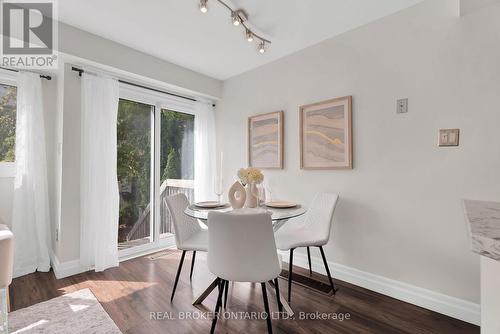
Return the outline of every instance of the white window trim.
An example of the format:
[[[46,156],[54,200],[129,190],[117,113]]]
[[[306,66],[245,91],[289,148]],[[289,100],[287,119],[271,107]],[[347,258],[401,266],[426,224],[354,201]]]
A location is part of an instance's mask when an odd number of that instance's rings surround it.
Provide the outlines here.
[[[11,178],[15,177],[15,162],[0,162],[0,178]]]
[[[120,98],[139,102],[174,111],[194,115],[194,101],[174,96],[169,95],[144,88],[134,86],[124,83],[120,83]]]
[[[18,73],[16,72],[0,69],[0,84],[3,84],[17,87],[17,83]],[[11,178],[15,177],[15,162],[0,162],[0,178]]]

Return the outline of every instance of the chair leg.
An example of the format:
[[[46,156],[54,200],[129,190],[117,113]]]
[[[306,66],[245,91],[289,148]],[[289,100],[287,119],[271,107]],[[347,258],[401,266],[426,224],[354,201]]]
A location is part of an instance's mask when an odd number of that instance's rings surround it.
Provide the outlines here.
[[[191,265],[190,276],[190,281],[192,280],[193,268],[194,268],[196,253],[196,251],[193,251],[192,261]]]
[[[312,270],[311,261],[310,248],[308,245],[307,250],[308,262],[309,266],[309,270],[311,277],[312,275]]]
[[[292,281],[292,277],[293,271],[292,273],[293,267],[293,255],[294,249],[290,249],[289,268],[288,287],[288,301],[290,304],[291,300],[291,295]]]
[[[226,309],[228,296],[229,283],[230,282],[226,280],[225,282],[224,289],[224,309]]]
[[[222,303],[222,300],[223,288],[219,288],[218,296],[213,319],[210,333],[213,334],[215,330],[216,325],[218,318],[218,313]],[[219,282],[218,283],[219,285],[222,281],[222,287],[224,283],[224,280],[222,280],[219,278],[218,277]],[[221,285],[218,286],[221,287]]]
[[[186,252],[187,251],[183,250],[180,262],[178,268],[177,272],[173,289],[170,301],[172,302],[175,294],[176,289],[180,275],[182,267]]]
[[[323,261],[328,277],[334,295],[336,293],[336,289],[333,281],[331,276],[327,261],[323,250],[322,246],[319,246]]]
[[[280,299],[280,292],[279,287],[278,278],[275,278],[274,281],[275,288],[277,301],[278,308],[279,312],[282,312],[283,308],[283,306]]]
[[[267,315],[266,319],[267,323],[268,333],[271,334],[272,334],[272,328],[271,317],[268,300],[266,287],[266,283],[264,282],[261,283],[261,284],[264,302],[265,311]]]

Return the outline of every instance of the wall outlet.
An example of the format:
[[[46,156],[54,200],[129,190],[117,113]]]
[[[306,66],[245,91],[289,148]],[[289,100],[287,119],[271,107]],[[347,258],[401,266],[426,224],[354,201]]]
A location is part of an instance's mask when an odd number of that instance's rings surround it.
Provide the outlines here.
[[[406,99],[401,99],[397,100],[397,112],[398,114],[403,113],[407,113],[408,111],[408,98],[404,98]]]
[[[453,146],[459,146],[459,136],[460,130],[458,129],[440,129],[439,132],[439,145],[440,147]]]

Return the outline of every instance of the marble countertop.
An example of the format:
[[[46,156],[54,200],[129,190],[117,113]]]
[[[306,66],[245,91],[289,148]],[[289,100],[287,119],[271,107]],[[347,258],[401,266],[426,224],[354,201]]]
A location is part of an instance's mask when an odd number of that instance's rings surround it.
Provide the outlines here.
[[[493,202],[470,200],[464,200],[464,204],[465,212],[469,227],[472,251],[484,256],[500,261],[500,202]]]

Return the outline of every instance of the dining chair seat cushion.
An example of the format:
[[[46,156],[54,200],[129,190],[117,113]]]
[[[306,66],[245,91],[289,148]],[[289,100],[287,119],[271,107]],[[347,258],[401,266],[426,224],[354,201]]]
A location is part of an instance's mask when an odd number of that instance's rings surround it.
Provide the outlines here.
[[[208,234],[206,228],[203,227],[198,220],[185,214],[184,211],[189,206],[189,202],[187,198],[184,194],[180,193],[164,198],[164,201],[170,212],[172,217],[172,221],[174,228],[174,234],[177,248],[181,250],[192,251],[207,251],[208,245]]]
[[[185,240],[183,241],[182,246],[182,247],[178,249],[184,250],[201,251],[207,252],[208,250],[208,230],[204,229],[194,233]]]
[[[304,219],[303,220],[297,219],[290,221],[278,230],[275,235],[277,248],[284,251],[300,247],[322,246],[328,243],[330,236],[333,215],[338,199],[338,194],[333,194],[324,193],[316,195]]]
[[[276,244],[278,249],[283,251],[287,251],[294,248],[312,246],[321,246],[325,245],[329,240],[316,235],[312,232],[310,230],[299,227],[294,227],[293,222],[289,222],[289,227],[285,226],[276,232]]]

